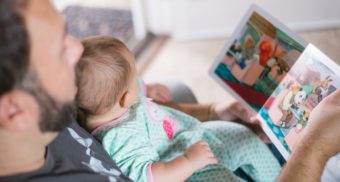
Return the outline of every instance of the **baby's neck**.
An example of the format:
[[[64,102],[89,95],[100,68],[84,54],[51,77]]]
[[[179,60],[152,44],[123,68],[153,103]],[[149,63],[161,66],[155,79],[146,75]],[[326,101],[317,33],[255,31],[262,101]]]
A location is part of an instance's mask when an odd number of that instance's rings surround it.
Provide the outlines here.
[[[102,114],[90,116],[87,119],[86,123],[86,128],[90,131],[92,131],[101,125],[105,124],[106,123],[110,122],[117,119],[125,113],[127,112],[128,108],[112,108],[107,112]]]

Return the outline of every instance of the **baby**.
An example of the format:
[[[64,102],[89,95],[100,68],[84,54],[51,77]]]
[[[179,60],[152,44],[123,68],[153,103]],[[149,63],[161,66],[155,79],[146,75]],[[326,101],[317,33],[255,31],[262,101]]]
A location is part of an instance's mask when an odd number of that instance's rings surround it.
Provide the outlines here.
[[[247,176],[256,181],[274,181],[282,168],[263,142],[244,126],[226,121],[202,123],[197,119],[179,111],[155,103],[147,97],[149,91],[145,85],[137,76],[133,55],[123,43],[116,39],[108,36],[95,36],[83,40],[84,53],[77,66],[77,82],[78,88],[77,103],[82,125],[95,136],[107,152],[113,158],[124,174],[135,181],[218,181],[244,181],[232,172],[240,168]],[[166,101],[170,98],[169,94],[159,94],[157,100]],[[161,88],[166,93],[167,89]]]

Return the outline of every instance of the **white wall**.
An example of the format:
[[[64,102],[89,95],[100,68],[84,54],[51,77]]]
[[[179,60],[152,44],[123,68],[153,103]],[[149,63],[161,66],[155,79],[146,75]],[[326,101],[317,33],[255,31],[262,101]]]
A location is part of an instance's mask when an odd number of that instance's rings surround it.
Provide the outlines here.
[[[145,6],[146,22],[148,30],[156,34],[171,34],[173,30],[172,29],[173,24],[174,24],[173,20],[175,20],[175,19],[172,14],[173,13],[175,12],[172,7],[173,7],[174,3],[172,0],[145,0]]]
[[[169,34],[178,39],[208,38],[223,37],[230,35],[250,5],[254,2],[280,21],[295,31],[320,29],[321,28],[340,27],[340,0],[147,0],[147,13],[148,26],[151,31],[157,34]]]

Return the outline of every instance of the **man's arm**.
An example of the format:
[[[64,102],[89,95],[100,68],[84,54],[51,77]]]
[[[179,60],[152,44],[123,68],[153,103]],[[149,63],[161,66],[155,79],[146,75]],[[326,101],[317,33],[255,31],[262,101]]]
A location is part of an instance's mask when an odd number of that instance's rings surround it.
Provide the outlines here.
[[[308,123],[302,134],[302,138],[300,139],[299,144],[294,150],[291,157],[282,172],[278,180],[279,181],[320,181],[321,176],[327,161],[331,157],[340,152],[340,91],[338,90],[323,100],[312,112]]]
[[[311,182],[315,181],[315,182],[319,181],[327,161],[331,157],[327,153],[322,150],[322,145],[312,143],[312,142],[308,141],[309,139],[304,140],[305,138],[298,143],[301,143],[292,154],[292,155],[288,162],[284,168],[278,180],[280,182],[297,182],[306,181]]]
[[[213,104],[196,104],[180,103],[176,103],[168,102],[166,103],[158,103],[158,104],[173,108],[174,109],[181,111],[196,118],[201,121],[205,121],[217,119],[218,118],[214,118],[213,113]]]
[[[177,103],[170,103],[172,102],[164,103],[159,103],[160,105],[164,105],[181,111],[185,113],[194,117],[203,122],[205,121],[220,120],[235,122],[246,126],[254,131],[260,137],[265,139],[267,138],[263,132],[258,120],[252,116],[251,112],[246,109],[243,105],[236,101],[231,102],[223,102],[211,104],[199,104]]]

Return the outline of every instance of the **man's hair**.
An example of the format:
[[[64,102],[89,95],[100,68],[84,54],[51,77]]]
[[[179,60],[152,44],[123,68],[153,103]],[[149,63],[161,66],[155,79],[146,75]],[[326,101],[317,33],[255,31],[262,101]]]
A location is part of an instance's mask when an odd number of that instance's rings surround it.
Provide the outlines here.
[[[28,71],[29,63],[29,49],[30,49],[28,36],[23,18],[20,12],[20,8],[26,4],[23,0],[1,0],[0,3],[0,96],[4,94],[13,90],[13,89],[22,87],[24,77],[25,77]]]
[[[118,102],[119,98],[128,85],[131,78],[131,66],[128,60],[127,60],[132,54],[126,46],[122,42],[115,38],[108,36],[94,36],[83,40],[82,43],[84,47],[84,51],[82,56],[76,67],[77,82],[78,90],[76,98],[81,124],[84,124],[87,116],[92,115],[101,114]]]

